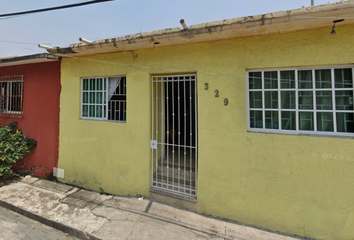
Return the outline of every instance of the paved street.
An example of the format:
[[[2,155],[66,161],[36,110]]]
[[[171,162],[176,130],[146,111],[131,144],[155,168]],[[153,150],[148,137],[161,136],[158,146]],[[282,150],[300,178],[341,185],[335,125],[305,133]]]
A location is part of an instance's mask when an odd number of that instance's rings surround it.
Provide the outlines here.
[[[67,236],[62,232],[25,217],[14,212],[0,207],[0,239],[3,240],[13,239],[20,240],[49,240],[47,239],[56,240],[75,240],[78,239],[70,236]]]

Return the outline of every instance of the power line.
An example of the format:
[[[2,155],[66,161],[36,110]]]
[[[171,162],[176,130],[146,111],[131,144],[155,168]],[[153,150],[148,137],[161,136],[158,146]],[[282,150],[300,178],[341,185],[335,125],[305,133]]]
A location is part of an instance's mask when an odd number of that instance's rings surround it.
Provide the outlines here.
[[[62,9],[76,7],[92,4],[93,4],[110,1],[115,1],[113,0],[91,0],[93,1],[89,1],[80,3],[65,5],[54,7],[39,9],[27,11],[21,12],[11,13],[5,14],[1,14],[0,17],[6,17],[22,15],[35,13],[49,11],[57,10]]]
[[[0,38],[0,42],[6,43],[21,44],[34,45],[38,45],[38,43],[24,42],[11,41],[7,40],[1,40]]]

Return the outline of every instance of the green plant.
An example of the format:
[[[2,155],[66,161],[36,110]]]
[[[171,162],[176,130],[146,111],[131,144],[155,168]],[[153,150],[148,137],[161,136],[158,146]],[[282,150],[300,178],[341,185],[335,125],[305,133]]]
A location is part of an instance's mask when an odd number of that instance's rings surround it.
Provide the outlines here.
[[[102,194],[104,193],[104,189],[101,187],[99,187],[99,191],[101,195]]]
[[[24,157],[25,154],[29,154],[34,151],[37,145],[37,141],[24,136],[23,131],[15,129],[18,122],[11,122],[4,127],[1,127],[1,120],[0,122],[0,177],[3,176],[10,175],[12,172],[12,165]]]

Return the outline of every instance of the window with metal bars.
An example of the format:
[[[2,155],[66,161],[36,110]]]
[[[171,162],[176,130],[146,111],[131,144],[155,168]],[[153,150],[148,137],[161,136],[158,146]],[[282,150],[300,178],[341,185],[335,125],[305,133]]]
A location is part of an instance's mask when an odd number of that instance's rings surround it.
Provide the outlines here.
[[[23,78],[22,74],[17,76],[10,76],[0,77],[0,114],[22,114],[23,112]]]
[[[113,121],[126,122],[126,77],[122,76],[118,76],[116,77],[106,77],[86,78],[82,79],[82,102],[81,115],[82,119],[89,119],[104,120]]]
[[[336,67],[328,67],[281,69],[253,70],[248,72],[248,128],[250,131],[295,134],[334,135],[339,136],[354,136],[353,80],[354,70],[353,66],[340,66]]]

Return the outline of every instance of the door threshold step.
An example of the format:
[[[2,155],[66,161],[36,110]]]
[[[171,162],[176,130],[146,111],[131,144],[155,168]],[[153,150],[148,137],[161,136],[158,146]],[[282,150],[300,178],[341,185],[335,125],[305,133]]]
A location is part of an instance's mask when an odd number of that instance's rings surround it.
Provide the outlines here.
[[[185,195],[172,192],[154,188],[150,188],[150,196],[151,198],[160,202],[186,209],[193,211],[196,211],[196,207],[197,199],[196,197],[188,196]]]

